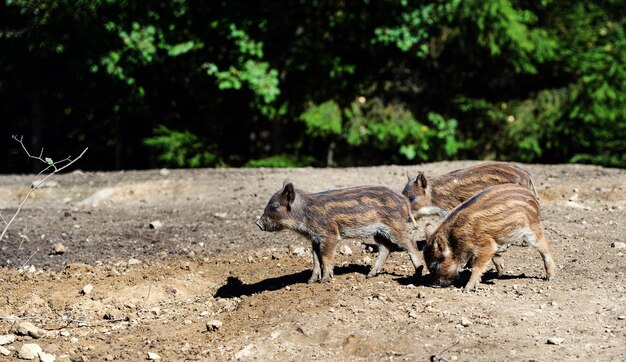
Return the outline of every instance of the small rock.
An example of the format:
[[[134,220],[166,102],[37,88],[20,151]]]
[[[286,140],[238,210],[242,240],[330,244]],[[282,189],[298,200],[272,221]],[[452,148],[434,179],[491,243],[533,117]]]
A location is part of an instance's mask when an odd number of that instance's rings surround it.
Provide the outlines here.
[[[411,310],[409,313],[409,317],[412,319],[416,319],[420,316],[419,315],[415,310]]]
[[[168,176],[170,174],[170,170],[165,168],[163,168],[159,170],[159,174],[162,176]]]
[[[626,315],[621,315],[616,318],[619,320],[626,320]]]
[[[254,346],[253,344],[249,344],[246,346],[238,352],[236,353],[234,357],[238,360],[243,358],[250,357],[253,355],[253,351],[252,350]]]
[[[31,360],[36,358],[42,350],[40,346],[36,344],[28,343],[23,345],[22,346],[18,353],[18,358],[22,359]]]
[[[618,249],[622,249],[626,248],[626,243],[622,242],[613,242],[611,245],[612,248]]]
[[[148,355],[148,359],[151,360],[160,360],[161,358],[157,353],[149,352],[146,354]]]
[[[67,354],[62,354],[64,355],[60,355],[57,359],[56,362],[71,362],[71,357]]]
[[[40,338],[46,335],[46,331],[44,329],[37,327],[31,323],[29,322],[20,322],[15,329],[18,335],[30,336],[36,339]]]
[[[467,317],[462,317],[461,321],[461,325],[464,327],[468,327],[468,326],[472,325],[472,321],[466,318]]]
[[[16,337],[14,334],[9,334],[7,335],[0,335],[0,346],[12,343],[15,341]]]
[[[297,246],[289,245],[288,248],[290,254],[293,255],[301,257],[306,256],[307,253],[306,252],[305,248],[302,246]]]
[[[53,245],[53,254],[60,255],[60,254],[64,254],[66,250],[66,247],[61,243],[57,243]]]
[[[87,284],[82,288],[81,293],[84,295],[88,295],[92,292],[93,288],[93,285],[89,284]]]
[[[562,338],[556,337],[555,337],[548,338],[547,343],[547,344],[556,345],[561,345],[564,341],[564,339]]]
[[[29,273],[33,273],[36,272],[36,267],[34,265],[30,265],[27,269],[27,270]]]
[[[347,245],[343,244],[345,245],[341,245],[339,249],[339,253],[343,255],[352,255],[353,253],[352,249]]]
[[[274,340],[279,337],[282,333],[281,331],[273,331],[270,336],[271,340]]]
[[[224,324],[221,321],[217,320],[209,320],[211,321],[207,321],[206,326],[207,326],[207,330],[211,332],[216,331]]]
[[[134,258],[130,258],[132,259],[129,259],[128,264],[129,266],[134,265],[138,265],[142,263],[140,260]]]
[[[162,222],[158,221],[160,220],[157,220],[150,222],[149,225],[148,225],[150,229],[158,229],[162,227]]]
[[[218,212],[220,213],[215,213],[214,216],[215,218],[220,219],[225,219],[227,217],[227,213],[223,212]]]
[[[183,322],[184,325],[189,325],[193,323],[191,320],[187,319],[186,318]]]
[[[43,180],[36,180],[31,183],[31,188],[35,188],[38,187],[42,188],[46,187],[51,188],[57,187],[59,186],[58,182],[54,181],[46,181],[44,184]]]
[[[39,358],[40,362],[54,362],[56,358],[57,357],[53,354],[47,353],[42,351],[38,353]]]
[[[70,336],[70,332],[66,330],[61,330],[59,334],[64,337],[66,337]]]
[[[12,351],[4,347],[0,346],[0,354],[5,355],[3,356],[7,356],[11,354],[12,352]]]

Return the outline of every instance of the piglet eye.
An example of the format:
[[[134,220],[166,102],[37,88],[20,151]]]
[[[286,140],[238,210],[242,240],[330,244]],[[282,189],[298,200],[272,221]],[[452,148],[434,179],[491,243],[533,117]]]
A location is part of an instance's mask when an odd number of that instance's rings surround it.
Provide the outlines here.
[[[273,211],[277,211],[279,209],[280,205],[278,204],[272,204],[271,203],[270,208]]]
[[[412,195],[409,197],[409,201],[412,202],[416,202],[414,201],[418,198],[414,195]]]

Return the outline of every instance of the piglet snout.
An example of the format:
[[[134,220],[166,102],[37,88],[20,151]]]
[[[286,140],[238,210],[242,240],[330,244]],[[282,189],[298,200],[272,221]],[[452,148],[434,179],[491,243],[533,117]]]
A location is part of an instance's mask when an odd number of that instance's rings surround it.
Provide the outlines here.
[[[256,224],[260,229],[260,230],[264,231],[265,229],[264,225],[261,220],[262,219],[258,219],[256,222]]]

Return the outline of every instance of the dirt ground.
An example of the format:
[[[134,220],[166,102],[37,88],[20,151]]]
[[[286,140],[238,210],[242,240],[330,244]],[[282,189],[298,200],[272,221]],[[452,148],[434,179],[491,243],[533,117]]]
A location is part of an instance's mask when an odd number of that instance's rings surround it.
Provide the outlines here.
[[[477,292],[463,293],[460,287],[434,288],[415,278],[406,252],[393,253],[379,276],[369,279],[364,278],[375,256],[371,240],[344,240],[336,258],[335,279],[329,284],[306,284],[312,265],[309,242],[293,232],[265,233],[253,225],[271,195],[288,176],[298,188],[313,191],[367,184],[383,184],[400,191],[406,179],[404,172],[425,171],[432,176],[476,163],[472,162],[449,162],[409,166],[333,169],[237,169],[159,170],[136,172],[74,172],[53,178],[50,186],[34,191],[0,245],[0,337],[16,334],[16,340],[2,346],[9,355],[0,354],[0,361],[17,360],[21,346],[33,342],[60,361],[145,360],[157,354],[164,360],[306,360],[512,360],[537,361],[560,360],[626,360],[626,248],[620,248],[626,241],[626,170],[576,165],[523,165],[533,175],[541,200],[543,227],[551,242],[558,269],[557,279],[546,282],[540,254],[522,245],[511,247],[504,255],[506,275],[496,279],[493,271],[486,274]],[[29,189],[33,177],[28,175],[0,175],[0,208],[7,221]],[[44,332],[36,338],[15,333],[17,326],[27,320]],[[414,239],[424,238],[421,230],[411,231]],[[64,245],[64,253],[53,251],[56,243]],[[94,287],[87,295],[81,292],[88,283]],[[149,224],[158,220],[163,226],[152,229]]]

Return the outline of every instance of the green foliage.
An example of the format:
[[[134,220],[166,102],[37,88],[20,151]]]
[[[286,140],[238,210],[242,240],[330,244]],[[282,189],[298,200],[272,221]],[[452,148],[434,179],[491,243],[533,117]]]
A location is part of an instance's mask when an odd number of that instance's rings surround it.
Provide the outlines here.
[[[315,159],[309,156],[307,157],[298,157],[291,155],[276,155],[270,157],[259,159],[254,160],[250,160],[243,165],[243,167],[252,168],[266,167],[271,168],[279,168],[300,167],[304,167],[311,166],[315,164]]]
[[[166,167],[204,167],[215,166],[218,162],[217,156],[213,153],[209,152],[197,136],[186,130],[181,132],[170,129],[160,124],[154,131],[155,136],[147,138],[143,141],[145,145],[155,148],[161,152],[157,159]]]
[[[460,143],[456,139],[456,131],[457,121],[453,119],[447,120],[439,114],[433,113],[428,113],[428,120],[432,127],[427,126],[417,121],[411,112],[401,104],[395,103],[385,104],[380,98],[375,98],[369,101],[356,101],[351,103],[349,108],[343,110],[333,101],[328,101],[318,105],[311,105],[301,114],[301,118],[307,126],[307,134],[316,137],[334,137],[341,136],[347,146],[357,148],[367,146],[382,150],[394,150],[399,154],[404,156],[406,160],[419,160],[440,159],[444,157],[455,157],[460,147]]]
[[[300,116],[300,120],[306,124],[308,134],[315,137],[327,137],[333,135],[337,135],[341,134],[342,128],[342,121],[340,108],[336,102],[330,100],[319,105],[311,104],[309,106]]]
[[[280,94],[278,75],[278,71],[270,68],[269,62],[260,61],[263,57],[263,43],[252,40],[246,32],[231,23],[229,38],[233,41],[239,52],[237,58],[236,65],[230,66],[226,71],[220,71],[217,65],[213,63],[206,63],[204,66],[208,75],[215,76],[217,80],[218,86],[221,90],[233,89],[237,90],[241,89],[243,84],[247,84],[250,90],[261,100],[263,104],[269,104],[275,101]]]
[[[536,14],[529,10],[515,8],[515,2],[508,0],[468,0],[461,3],[458,21],[465,23],[469,30],[478,34],[477,41],[480,46],[487,48],[491,56],[504,56],[514,67],[516,72],[537,73],[537,64],[555,59],[558,42],[548,31],[540,27],[532,27],[538,20]]]
[[[270,2],[213,1],[201,3],[182,0],[163,2],[137,2],[117,0],[38,1],[12,0],[0,3],[0,110],[8,127],[62,151],[66,145],[54,140],[72,138],[74,144],[88,143],[94,169],[170,166],[177,167],[219,166],[311,164],[310,155],[319,159],[314,164],[406,163],[461,158],[513,160],[528,162],[589,162],[626,168],[626,8],[621,0],[584,1],[544,0],[538,2],[515,0],[414,0],[298,2],[283,7]],[[5,143],[0,143],[0,154],[9,155],[4,167],[14,169],[21,164]]]
[[[450,1],[442,1],[429,3],[419,2],[409,4],[409,1],[400,1],[398,5],[401,9],[399,15],[399,24],[392,26],[387,26],[376,28],[374,32],[375,36],[373,39],[373,43],[392,44],[402,51],[407,52],[414,49],[416,55],[420,57],[426,56],[431,49],[429,43],[433,35],[442,24],[450,21],[453,15],[457,10],[461,0],[452,0]]]

